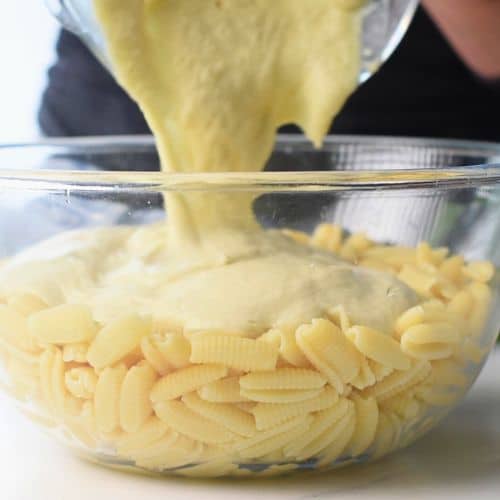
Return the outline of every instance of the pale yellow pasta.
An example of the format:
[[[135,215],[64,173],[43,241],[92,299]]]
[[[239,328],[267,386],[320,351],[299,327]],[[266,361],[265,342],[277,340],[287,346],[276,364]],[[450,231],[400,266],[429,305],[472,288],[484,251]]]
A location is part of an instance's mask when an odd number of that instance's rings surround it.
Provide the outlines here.
[[[153,413],[152,403],[150,399],[150,393],[152,388],[158,377],[156,372],[147,361],[143,361],[129,369],[121,386],[120,403],[120,424],[122,429],[130,433],[137,432]]]
[[[462,285],[463,281],[463,277],[464,257],[457,255],[453,255],[446,259],[442,262],[439,268],[439,272],[441,275],[455,283],[457,285]]]
[[[240,378],[240,386],[245,389],[257,390],[262,389],[316,389],[321,388],[326,384],[326,379],[317,372],[312,370],[296,368],[279,368],[275,370],[264,372],[255,372],[245,375]]]
[[[155,335],[153,336],[154,342],[156,347],[163,357],[172,368],[173,369],[178,369],[186,367],[190,364],[191,347],[189,341],[182,334],[176,333],[165,333],[167,334]]]
[[[227,375],[228,371],[227,367],[220,365],[195,365],[171,373],[166,375],[156,382],[151,392],[151,399],[153,403],[175,399],[182,395],[196,390]]]
[[[279,351],[280,357],[284,362],[297,367],[306,367],[311,365],[298,346],[294,329],[282,328],[278,329],[276,328],[270,330],[258,338],[260,340],[270,344]]]
[[[415,325],[411,327],[402,334],[401,339],[401,347],[403,351],[413,358],[428,360],[434,360],[447,358],[451,356],[455,350],[455,346],[460,340],[460,336],[456,326],[445,322]]]
[[[40,369],[40,381],[42,397],[48,412],[54,416],[56,416],[61,405],[61,399],[60,394],[56,396],[57,387],[54,387],[54,382],[60,369],[60,363],[55,361],[60,356],[62,361],[62,356],[58,348],[53,347],[46,350],[41,354],[39,367]]]
[[[430,363],[424,360],[415,360],[411,368],[405,371],[396,371],[380,382],[363,390],[361,394],[364,398],[371,397],[375,397],[379,403],[405,391],[425,380],[431,373],[432,369]]]
[[[463,289],[458,292],[450,301],[447,305],[447,310],[453,315],[457,316],[461,319],[465,319],[469,318],[471,312],[474,304],[474,299],[471,293],[467,289]]]
[[[111,433],[119,428],[120,420],[120,393],[122,384],[127,372],[125,365],[121,364],[115,367],[108,367],[103,370],[99,376],[94,395],[94,411],[97,427],[100,432]]]
[[[393,417],[388,415],[384,412],[380,411],[379,418],[376,434],[374,457],[380,457],[385,455],[394,449],[398,443],[398,437],[400,433],[400,423]]]
[[[119,438],[116,443],[116,448],[119,455],[126,456],[135,451],[142,449],[159,440],[168,432],[169,427],[156,416],[151,416],[142,426],[139,430],[133,433],[128,433]]]
[[[380,404],[383,410],[394,414],[407,421],[417,416],[421,409],[421,404],[415,398],[413,391],[409,391],[406,393],[397,395],[391,398],[385,400]]]
[[[142,338],[140,345],[141,351],[144,357],[155,369],[160,375],[164,375],[168,373],[171,369],[170,365],[159,350],[156,344],[150,336],[146,336]]]
[[[378,419],[379,411],[377,401],[373,397],[365,399],[356,395],[352,400],[354,404],[355,416],[356,423],[349,445],[349,453],[353,456],[358,456],[365,452],[370,447],[374,440],[378,423]]]
[[[424,384],[416,389],[415,394],[418,399],[429,405],[446,408],[455,404],[463,395],[464,391],[456,390],[450,390],[450,388],[442,387],[436,387],[430,383],[431,384]]]
[[[275,347],[263,341],[233,336],[216,335],[212,336],[205,336],[201,334],[194,337],[191,342],[191,356],[190,361],[193,363],[216,363],[240,370],[248,371],[271,370],[275,368],[278,356],[278,352]]]
[[[201,398],[207,401],[222,403],[236,403],[249,401],[246,398],[240,394],[240,385],[238,376],[234,376],[214,381],[198,389],[198,393]]]
[[[88,352],[88,362],[95,368],[100,370],[117,362],[136,349],[140,344],[142,338],[150,333],[151,329],[151,320],[140,316],[136,314],[131,314],[118,319],[110,323],[100,330],[90,346]]]
[[[461,361],[471,362],[479,364],[484,360],[490,350],[486,348],[481,348],[477,346],[473,339],[468,339],[466,338],[458,347],[454,354],[454,358]]]
[[[366,250],[363,257],[384,262],[386,263],[398,271],[405,265],[416,265],[416,253],[415,249],[411,248],[395,246],[376,246]]]
[[[46,303],[42,299],[36,295],[31,293],[15,293],[8,300],[7,304],[21,314],[25,316],[28,316],[32,314],[48,307]]]
[[[343,237],[343,230],[339,225],[323,224],[319,224],[316,228],[313,234],[311,241],[314,246],[336,253],[340,251]]]
[[[254,390],[242,388],[240,390],[242,395],[252,401],[267,403],[290,403],[306,401],[317,396],[321,393],[321,389],[299,390],[285,389],[287,390]]]
[[[347,414],[349,407],[348,399],[341,398],[330,408],[318,412],[314,415],[314,419],[310,426],[310,430],[305,434],[292,441],[290,441],[284,446],[283,451],[285,457],[296,459],[304,459],[309,457],[303,455],[302,451],[311,445],[320,436],[328,429],[332,428],[334,424]]]
[[[217,403],[209,402],[202,399],[195,393],[190,393],[182,396],[182,402],[190,409],[201,416],[216,423],[220,424],[236,434],[241,436],[248,437],[254,435],[256,431],[256,427],[254,419],[252,415],[231,404]]]
[[[308,432],[313,421],[313,416],[307,415],[300,420],[297,425],[285,431],[268,438],[257,443],[239,450],[239,455],[245,459],[255,459],[276,451],[280,450],[289,442],[298,439]]]
[[[180,401],[163,401],[154,405],[154,410],[158,417],[174,430],[190,438],[206,443],[211,444],[226,443],[235,439],[236,435],[225,427],[206,418],[201,416],[193,411]]]
[[[58,306],[42,310],[29,316],[28,321],[29,332],[40,342],[47,344],[70,344],[91,341],[96,335],[98,328],[92,317],[91,311],[87,306],[75,304],[63,304]]]
[[[358,374],[351,383],[351,386],[359,390],[364,389],[373,385],[377,382],[376,376],[369,362],[370,361],[363,357],[361,357],[360,366],[360,370]]]
[[[470,326],[473,336],[478,336],[482,334],[488,317],[491,305],[492,295],[491,289],[486,284],[479,282],[474,282],[468,286],[468,290],[472,295],[474,300],[474,304],[469,320]]]
[[[394,369],[371,359],[367,359],[366,361],[375,378],[376,381],[379,382],[385,378],[392,373],[393,373]]]
[[[360,368],[360,358],[359,354],[338,327],[333,323],[327,320],[319,319],[313,321],[311,325],[302,325],[297,331],[297,343],[311,363],[314,366],[326,377],[330,384],[340,392],[344,391],[344,384],[350,382],[358,375]]]
[[[292,418],[301,416],[307,413],[320,411],[334,406],[339,400],[338,392],[329,386],[326,386],[318,396],[304,401],[293,403],[258,403],[251,411],[255,418],[257,429],[261,430],[276,426],[281,423]]]
[[[348,441],[352,437],[352,432],[349,436],[348,439],[344,441],[342,437],[346,432],[349,426],[349,422],[354,422],[354,412],[352,402],[348,401],[348,407],[345,413],[341,418],[337,420],[317,437],[306,446],[301,451],[297,457],[298,460],[305,460],[309,458],[324,454],[326,450],[340,440],[344,443],[342,449],[346,446]]]
[[[425,323],[443,322],[450,319],[450,315],[443,304],[435,300],[431,300],[410,308],[400,315],[396,321],[394,327],[396,338],[400,339],[402,334],[411,327]]]
[[[87,363],[87,356],[89,344],[85,343],[75,343],[71,344],[67,344],[62,347],[63,356],[63,360],[67,363],[72,362],[83,363]]]
[[[198,442],[193,441],[184,436],[177,436],[174,442],[167,446],[163,452],[159,452],[156,456],[152,456],[148,458],[136,459],[136,463],[139,467],[143,467],[147,469],[162,470],[179,467],[191,464],[197,461],[203,450],[203,444]]]
[[[14,308],[2,304],[0,307],[0,338],[7,347],[11,346],[20,350],[30,353],[38,353],[40,348],[36,340],[32,335],[28,328],[28,324],[26,318]]]
[[[39,365],[24,362],[23,360],[10,356],[5,363],[6,370],[9,376],[10,382],[10,391],[14,393],[17,400],[24,400],[30,398],[36,398],[39,396],[40,388],[40,370]]]
[[[412,288],[418,293],[424,297],[433,297],[432,289],[438,282],[438,278],[436,274],[427,272],[412,265],[404,265],[398,275],[398,278],[403,282]]]
[[[163,457],[163,460],[167,456],[173,444],[179,436],[178,433],[172,431],[172,430],[164,431],[159,438],[148,443],[144,443],[142,446],[132,447],[124,451],[123,455],[129,458],[139,461],[153,459],[159,456]]]
[[[214,478],[231,475],[238,470],[238,466],[231,462],[224,460],[216,461],[204,463],[190,467],[184,468],[175,472],[177,474],[188,477],[197,477]]]
[[[354,417],[351,417],[347,422],[346,426],[342,430],[342,431],[334,441],[324,450],[321,458],[318,462],[318,467],[327,466],[334,463],[346,450],[355,430],[356,423]]]
[[[98,378],[94,370],[88,366],[86,367],[75,367],[65,372],[65,385],[70,394],[78,398],[87,399],[92,399],[96,389]]]
[[[489,282],[494,276],[495,272],[495,267],[491,262],[487,261],[477,261],[468,264],[467,266],[463,267],[463,274],[468,278],[474,281],[485,283]]]
[[[399,343],[390,336],[376,330],[362,326],[352,326],[346,333],[346,335],[361,353],[367,357],[383,365],[393,369],[406,370],[410,367],[410,359],[402,351]]]

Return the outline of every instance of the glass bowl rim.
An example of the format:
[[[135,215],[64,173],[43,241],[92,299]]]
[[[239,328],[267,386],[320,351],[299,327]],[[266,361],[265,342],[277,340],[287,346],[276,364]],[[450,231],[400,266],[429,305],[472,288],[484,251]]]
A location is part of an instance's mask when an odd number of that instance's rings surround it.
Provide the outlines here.
[[[169,172],[51,169],[0,169],[0,189],[6,188],[36,191],[73,190],[84,191],[144,192],[195,191],[250,191],[254,192],[283,191],[345,191],[429,188],[439,190],[500,185],[500,143],[467,140],[358,135],[330,135],[326,137],[322,148],[317,151],[303,135],[279,134],[273,151],[283,151],[294,148],[307,152],[327,151],[334,146],[353,145],[390,149],[405,148],[452,150],[456,153],[499,156],[499,163],[480,163],[476,165],[396,169],[364,169],[344,171],[309,171],[173,173]],[[36,141],[0,144],[0,153],[16,153],[24,150],[39,151],[48,148],[75,155],[87,153],[86,148],[96,148],[104,154],[116,152],[105,148],[154,148],[154,138],[150,135],[110,135],[98,136],[41,139]]]

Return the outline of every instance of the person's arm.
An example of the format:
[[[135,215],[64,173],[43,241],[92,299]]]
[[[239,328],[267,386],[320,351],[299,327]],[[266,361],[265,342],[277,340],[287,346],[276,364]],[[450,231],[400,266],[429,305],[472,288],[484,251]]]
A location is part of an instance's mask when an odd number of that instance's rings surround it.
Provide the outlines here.
[[[422,4],[467,66],[480,77],[487,80],[500,80],[500,0],[422,0]]]

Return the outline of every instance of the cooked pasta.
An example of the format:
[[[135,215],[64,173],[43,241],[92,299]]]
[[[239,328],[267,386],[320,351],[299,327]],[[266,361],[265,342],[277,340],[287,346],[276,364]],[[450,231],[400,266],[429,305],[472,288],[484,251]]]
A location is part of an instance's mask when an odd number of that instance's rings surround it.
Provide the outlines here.
[[[275,370],[266,372],[256,372],[250,373],[240,378],[240,386],[244,389],[256,390],[269,389],[283,390],[286,389],[317,389],[321,388],[325,385],[326,381],[318,372],[306,369],[290,368],[279,368]]]
[[[350,382],[358,375],[360,368],[360,358],[359,354],[350,343],[340,329],[333,323],[327,320],[321,319],[313,320],[312,325],[303,325],[296,332],[298,345],[302,350],[313,366],[317,368],[319,372],[323,374],[332,386],[334,386],[341,393],[344,389],[344,384]]]
[[[230,404],[208,402],[203,400],[195,393],[190,393],[182,396],[182,402],[190,409],[201,416],[225,427],[236,434],[245,437],[249,437],[255,434],[256,428],[254,418],[248,413]]]
[[[127,372],[125,365],[121,364],[114,367],[107,367],[101,373],[97,382],[94,395],[94,411],[96,423],[98,430],[104,433],[110,433],[118,429],[120,424],[120,400],[121,388]]]
[[[191,356],[190,361],[193,363],[213,363],[220,364],[243,371],[250,371],[271,370],[275,368],[278,356],[278,350],[266,342],[247,338],[243,338],[235,336],[224,336],[220,335],[206,336],[199,334],[192,339],[191,344]]]
[[[87,357],[90,364],[98,370],[110,366],[119,361],[139,346],[142,338],[150,333],[151,329],[151,320],[142,317],[136,314],[129,315],[111,322],[99,331],[89,348]]]
[[[40,411],[31,415],[47,427],[57,429],[75,444],[97,451],[110,450],[121,460],[151,472],[171,471],[187,476],[256,475],[253,465],[269,466],[257,475],[269,475],[303,466],[330,466],[337,461],[380,456],[409,443],[438,420],[429,417],[434,409],[439,414],[456,403],[470,386],[474,370],[483,362],[489,347],[479,341],[489,317],[493,294],[488,284],[496,270],[487,262],[465,263],[463,258],[421,243],[416,249],[376,245],[359,233],[344,239],[341,228],[325,224],[317,228],[311,237],[301,232],[286,232],[297,241],[342,255],[365,266],[389,271],[408,284],[418,295],[417,301],[384,330],[352,322],[346,305],[332,304],[320,316],[300,325],[280,324],[248,336],[220,330],[185,334],[182,325],[160,317],[148,318],[133,312],[103,323],[95,321],[95,311],[89,306],[66,303],[50,306],[34,293],[18,291],[0,303],[0,361],[5,367],[7,390],[16,399],[38,405]]]
[[[158,417],[174,430],[188,437],[201,442],[211,444],[225,443],[235,440],[236,435],[225,427],[196,413],[180,401],[163,401],[154,405],[154,410]]]
[[[155,383],[150,395],[153,403],[175,399],[182,395],[196,390],[210,383],[220,379],[226,376],[228,372],[227,368],[221,365],[195,365],[167,374]]]
[[[359,351],[366,357],[392,369],[405,370],[409,369],[410,365],[410,359],[402,352],[400,344],[388,335],[373,329],[362,326],[353,326],[346,331],[346,336],[350,339]]]
[[[198,393],[201,398],[207,401],[222,403],[239,403],[248,401],[248,398],[241,395],[239,377],[235,376],[214,381],[203,386],[198,389]]]
[[[74,304],[64,304],[48,309],[44,309],[29,316],[28,321],[29,332],[40,342],[48,344],[69,344],[90,341],[95,337],[98,329],[93,319],[91,310],[86,306]]]
[[[257,429],[261,430],[273,427],[289,419],[303,415],[307,413],[320,411],[331,407],[335,405],[339,399],[338,392],[329,386],[326,386],[317,396],[304,401],[293,403],[258,403],[251,411],[255,418]]]
[[[146,361],[143,361],[129,369],[124,379],[121,387],[120,400],[120,424],[122,429],[130,433],[138,431],[153,413],[152,403],[150,397],[151,390],[158,377],[154,369]]]

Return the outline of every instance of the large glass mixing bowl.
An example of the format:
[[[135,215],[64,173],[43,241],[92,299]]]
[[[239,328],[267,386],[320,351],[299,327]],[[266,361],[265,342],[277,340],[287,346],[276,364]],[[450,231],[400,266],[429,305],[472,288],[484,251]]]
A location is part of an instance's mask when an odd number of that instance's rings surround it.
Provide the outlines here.
[[[448,141],[347,137],[327,139],[321,150],[314,150],[303,138],[281,137],[265,173],[161,174],[151,137],[111,137],[52,141],[0,147],[0,358],[2,387],[26,416],[88,458],[108,466],[149,472],[204,476],[275,474],[298,469],[324,469],[374,459],[407,445],[436,425],[462,398],[476,378],[495,341],[500,323],[499,283],[496,268],[500,261],[500,145]],[[394,276],[414,290],[417,301],[384,332],[355,322],[340,302],[321,317],[292,330],[275,328],[245,337],[209,331],[186,332],[181,325],[163,324],[120,301],[121,291],[131,286],[126,273],[136,273],[134,304],[148,305],[147,280],[154,275],[161,238],[152,239],[168,217],[162,199],[172,195],[192,199],[250,200],[255,217],[262,228],[308,250],[337,256],[348,264]],[[245,276],[240,287],[251,287],[252,276]],[[239,213],[232,213],[229,220],[238,222]]]

